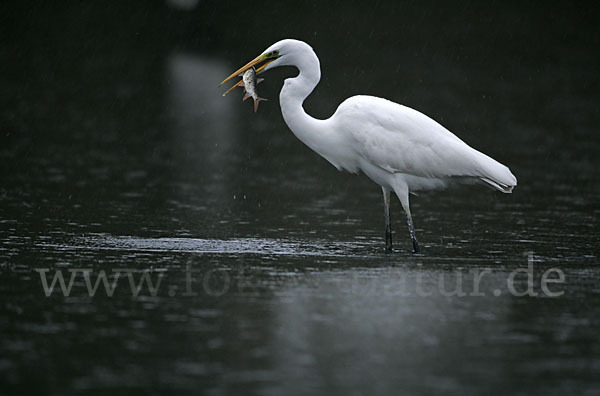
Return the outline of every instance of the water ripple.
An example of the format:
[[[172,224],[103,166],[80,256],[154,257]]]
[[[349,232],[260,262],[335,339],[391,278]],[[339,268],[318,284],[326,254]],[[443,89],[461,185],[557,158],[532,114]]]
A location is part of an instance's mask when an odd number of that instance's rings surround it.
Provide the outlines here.
[[[294,256],[345,256],[360,257],[374,253],[379,246],[376,242],[363,241],[355,242],[305,241],[301,240],[258,238],[211,239],[195,238],[175,238],[171,237],[157,238],[150,238],[127,236],[115,236],[99,234],[93,236],[77,237],[63,243],[47,242],[37,243],[39,247],[51,248],[61,250],[108,250],[131,251],[160,252],[174,252],[204,254],[248,254]]]

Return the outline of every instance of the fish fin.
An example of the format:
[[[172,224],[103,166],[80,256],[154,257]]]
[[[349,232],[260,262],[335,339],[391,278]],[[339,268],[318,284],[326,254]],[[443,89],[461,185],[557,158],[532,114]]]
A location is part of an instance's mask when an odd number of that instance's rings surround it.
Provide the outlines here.
[[[243,101],[247,100],[250,96],[247,92],[245,92],[243,97]]]
[[[222,96],[225,96],[235,89],[237,87],[244,87],[243,80],[241,80],[224,93],[223,94]]]
[[[268,99],[258,97],[254,102],[254,112],[257,112],[258,106],[261,100],[262,101],[268,101]]]
[[[264,81],[264,78],[258,78],[257,81],[257,85]]]

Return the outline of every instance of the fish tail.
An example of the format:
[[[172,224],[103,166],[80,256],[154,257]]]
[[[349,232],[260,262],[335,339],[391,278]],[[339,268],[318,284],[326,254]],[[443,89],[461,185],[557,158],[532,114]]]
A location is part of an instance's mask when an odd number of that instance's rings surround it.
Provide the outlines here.
[[[257,98],[254,102],[254,112],[257,112],[258,106],[261,100],[262,101],[267,101],[269,100],[264,98],[258,97]]]

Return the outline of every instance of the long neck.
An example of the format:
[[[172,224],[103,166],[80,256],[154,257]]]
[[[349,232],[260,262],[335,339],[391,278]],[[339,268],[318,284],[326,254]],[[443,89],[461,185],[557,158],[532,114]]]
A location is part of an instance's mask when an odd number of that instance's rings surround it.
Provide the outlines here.
[[[286,79],[283,87],[280,93],[280,102],[282,114],[285,121],[288,126],[297,137],[304,143],[325,158],[327,154],[324,149],[331,137],[326,128],[326,120],[319,120],[312,117],[305,112],[302,105],[304,101],[314,89],[318,83],[321,77],[319,60],[312,50],[310,53],[304,53],[302,57],[296,60],[293,65],[298,68],[299,72],[298,77]]]

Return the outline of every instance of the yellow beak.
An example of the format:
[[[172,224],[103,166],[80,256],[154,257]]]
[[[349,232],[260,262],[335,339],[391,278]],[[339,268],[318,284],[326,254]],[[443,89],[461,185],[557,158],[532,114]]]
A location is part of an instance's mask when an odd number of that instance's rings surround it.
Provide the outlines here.
[[[219,84],[222,85],[234,77],[238,76],[242,74],[247,70],[252,67],[264,61],[268,61],[261,66],[256,70],[257,74],[263,72],[265,67],[270,63],[274,61],[277,58],[270,58],[263,54],[257,57],[233,73]]]

